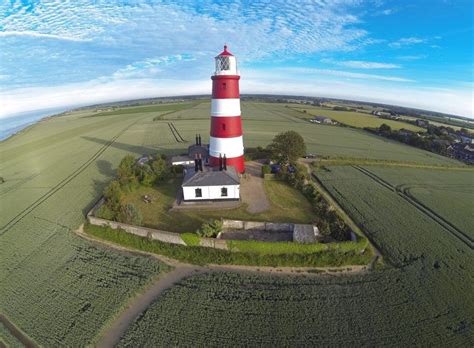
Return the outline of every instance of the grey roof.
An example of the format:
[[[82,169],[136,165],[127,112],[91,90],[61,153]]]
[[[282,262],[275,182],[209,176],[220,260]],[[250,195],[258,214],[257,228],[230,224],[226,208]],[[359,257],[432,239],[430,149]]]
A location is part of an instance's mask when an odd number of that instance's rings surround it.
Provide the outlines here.
[[[183,182],[182,186],[212,186],[235,185],[240,185],[240,179],[234,167],[232,166],[228,166],[226,171],[220,171],[216,168],[209,168],[205,167],[203,171],[194,172],[194,168],[189,168],[186,172]]]
[[[192,158],[194,158],[196,154],[200,154],[203,158],[208,156],[208,150],[207,145],[195,145],[195,144],[188,147],[188,155]]]

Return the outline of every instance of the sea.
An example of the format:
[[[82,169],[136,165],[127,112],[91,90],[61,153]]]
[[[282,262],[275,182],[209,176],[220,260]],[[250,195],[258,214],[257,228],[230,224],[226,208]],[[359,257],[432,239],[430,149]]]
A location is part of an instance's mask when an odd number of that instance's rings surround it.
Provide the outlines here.
[[[4,140],[15,134],[25,128],[37,122],[45,117],[50,116],[64,112],[71,108],[57,108],[53,109],[47,109],[20,113],[10,116],[0,118],[0,141]]]

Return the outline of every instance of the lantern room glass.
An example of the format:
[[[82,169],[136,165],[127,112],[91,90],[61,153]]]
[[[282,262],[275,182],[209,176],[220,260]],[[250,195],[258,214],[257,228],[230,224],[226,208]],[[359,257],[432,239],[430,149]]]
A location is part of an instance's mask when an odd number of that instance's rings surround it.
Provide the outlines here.
[[[230,70],[230,61],[229,57],[225,56],[220,56],[216,58],[216,71],[226,71]]]

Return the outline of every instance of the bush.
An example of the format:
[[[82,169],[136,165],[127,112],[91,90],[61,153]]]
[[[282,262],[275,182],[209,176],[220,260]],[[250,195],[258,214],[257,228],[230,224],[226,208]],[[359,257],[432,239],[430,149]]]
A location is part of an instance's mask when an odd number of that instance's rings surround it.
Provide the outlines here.
[[[223,221],[221,220],[214,220],[203,224],[199,230],[197,232],[198,235],[202,237],[213,238],[217,237],[217,236],[223,229]]]
[[[271,174],[271,166],[266,164],[264,165],[263,165],[261,169],[262,173],[262,177],[264,177],[266,173],[267,174]]]
[[[126,155],[121,161],[117,169],[118,179],[121,185],[125,185],[129,183],[134,177],[135,179],[135,170],[134,166],[135,164],[135,160],[134,156],[130,155]]]
[[[114,220],[116,216],[116,213],[111,210],[107,205],[104,204],[97,210],[95,215],[100,218],[108,220]]]
[[[114,180],[109,183],[109,185],[105,188],[104,192],[105,204],[108,208],[110,210],[115,214],[118,213],[121,207],[123,198],[123,194],[120,183],[116,180]]]
[[[133,204],[129,203],[128,203],[123,207],[122,207],[119,218],[120,222],[122,222],[133,225],[141,226],[143,222],[143,217],[139,209],[136,208]]]

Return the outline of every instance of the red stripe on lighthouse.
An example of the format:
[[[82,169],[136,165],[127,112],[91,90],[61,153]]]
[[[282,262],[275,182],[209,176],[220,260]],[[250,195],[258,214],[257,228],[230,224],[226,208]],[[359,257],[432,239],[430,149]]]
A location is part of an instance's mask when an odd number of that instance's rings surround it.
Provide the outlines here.
[[[222,138],[237,137],[242,135],[242,125],[240,116],[236,116],[234,117],[211,117],[211,136],[214,137]]]
[[[213,76],[211,77],[213,81],[212,88],[212,98],[215,99],[240,98],[239,87],[239,82],[240,76],[234,75],[220,75],[218,76]]]

